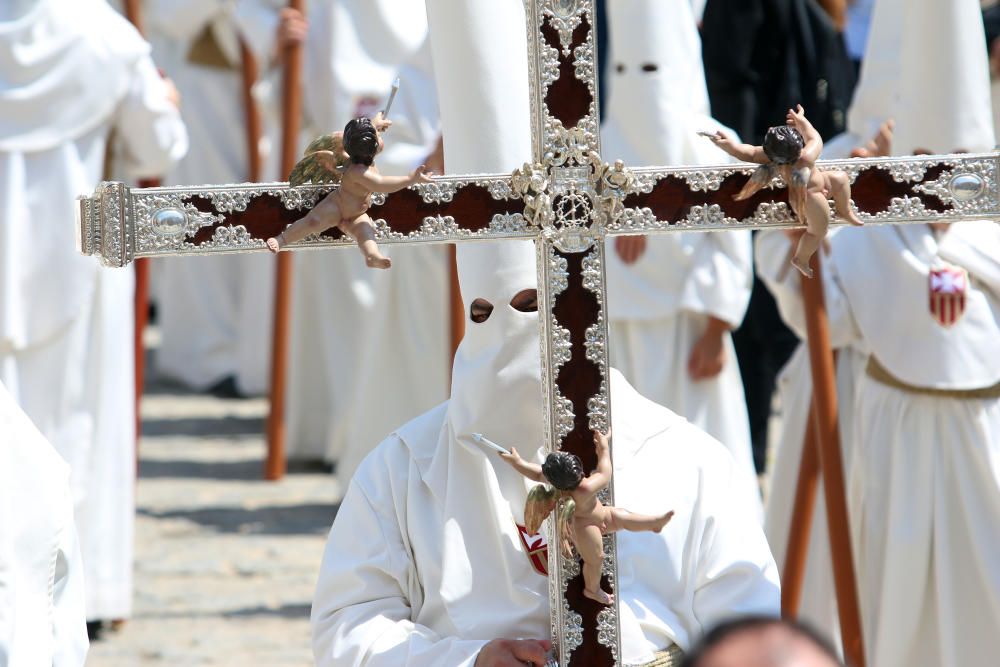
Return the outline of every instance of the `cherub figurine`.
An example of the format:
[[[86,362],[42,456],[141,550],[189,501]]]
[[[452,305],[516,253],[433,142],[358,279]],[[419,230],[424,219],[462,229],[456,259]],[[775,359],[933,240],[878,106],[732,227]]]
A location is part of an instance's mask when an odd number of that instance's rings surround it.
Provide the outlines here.
[[[510,453],[499,452],[500,456],[524,476],[534,481],[543,482],[530,491],[525,507],[526,528],[530,534],[536,534],[545,519],[559,504],[565,533],[559,537],[564,554],[570,555],[569,541],[574,544],[583,560],[584,595],[605,605],[613,604],[613,596],[600,588],[603,553],[602,535],[621,530],[660,532],[673,515],[673,511],[657,516],[635,514],[623,509],[603,505],[596,495],[610,482],[612,472],[608,436],[595,431],[594,438],[598,459],[597,469],[587,477],[584,472],[580,458],[573,454],[565,452],[550,453],[543,464],[530,463],[521,458],[512,446]]]
[[[834,200],[837,215],[853,225],[864,225],[851,207],[851,186],[847,174],[841,171],[822,171],[814,168],[824,146],[821,137],[805,116],[802,106],[798,105],[795,110],[789,109],[785,125],[769,128],[762,147],[735,142],[720,131],[714,134],[702,133],[723,150],[740,160],[761,164],[739,194],[733,198],[738,201],[746,199],[770,183],[774,175],[780,175],[788,186],[790,203],[793,210],[806,227],[791,260],[792,265],[809,278],[813,275],[809,262],[824,240],[831,220],[830,197]]]
[[[305,156],[294,168],[289,178],[290,184],[296,186],[305,183],[339,182],[340,187],[332,191],[304,217],[292,224],[276,237],[267,239],[268,248],[276,254],[289,244],[336,226],[356,241],[369,267],[387,269],[392,265],[390,259],[382,255],[375,240],[375,233],[371,218],[367,213],[373,192],[392,193],[417,183],[428,183],[432,174],[422,165],[406,176],[399,177],[381,176],[374,166],[374,158],[384,147],[381,135],[391,124],[380,111],[373,120],[363,117],[351,120],[342,132],[320,136],[306,148]]]

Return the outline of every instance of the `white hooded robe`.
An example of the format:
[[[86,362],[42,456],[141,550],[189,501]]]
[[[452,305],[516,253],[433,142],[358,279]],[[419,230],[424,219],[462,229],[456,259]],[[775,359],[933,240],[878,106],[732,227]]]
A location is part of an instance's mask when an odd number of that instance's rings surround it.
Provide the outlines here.
[[[168,101],[166,88],[148,55],[149,49],[132,27],[105,3],[89,0],[40,0],[15,4],[13,15],[0,8],[0,105],[8,109],[0,121],[0,379],[43,434],[70,465],[78,526],[86,573],[88,619],[124,618],[130,614],[134,472],[133,277],[131,269],[103,270],[94,258],[81,256],[75,248],[76,196],[90,193],[102,176],[108,134],[113,127],[131,171],[140,177],[164,172],[187,151],[187,138],[176,109]]]

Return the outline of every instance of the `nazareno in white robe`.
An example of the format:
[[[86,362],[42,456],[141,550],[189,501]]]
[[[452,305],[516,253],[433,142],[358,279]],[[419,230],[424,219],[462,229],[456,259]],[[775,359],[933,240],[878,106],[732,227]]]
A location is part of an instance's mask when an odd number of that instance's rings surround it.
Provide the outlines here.
[[[886,667],[992,665],[996,657],[986,648],[994,644],[1000,621],[1000,569],[993,555],[1000,553],[1000,403],[997,399],[939,398],[893,388],[862,374],[856,388],[850,481],[852,533],[857,537],[858,573],[868,661]],[[842,302],[847,306],[830,310],[832,330],[850,331],[849,343],[861,343],[895,377],[913,386],[946,389],[972,389],[1000,382],[1000,355],[995,354],[1000,333],[1000,228],[992,222],[955,222],[940,239],[926,225],[843,230],[831,239],[832,255],[823,268],[827,304]],[[938,324],[929,311],[928,286],[930,268],[948,265],[968,269],[970,278],[964,315],[948,329]]]
[[[463,444],[446,436],[447,403],[411,422],[383,442],[360,466],[341,505],[328,542],[313,607],[314,650],[319,667],[350,665],[373,667],[396,665],[471,667],[484,643],[495,638],[548,638],[548,580],[533,569],[513,525],[523,521],[523,501],[510,500],[509,515],[494,525],[473,525],[448,519],[446,507],[454,480],[440,475],[440,447],[462,448]],[[722,445],[683,419],[637,394],[616,370],[611,378],[616,496],[617,506],[650,514],[672,509],[676,514],[661,534],[618,532],[618,580],[624,659],[631,664],[652,660],[652,653],[675,643],[686,651],[714,624],[739,614],[778,614],[779,605],[778,577],[751,500],[738,481],[742,474]],[[472,479],[466,504],[484,504],[487,492]]]
[[[89,619],[124,618],[130,614],[134,475],[133,276],[131,269],[103,270],[94,258],[80,256],[75,247],[75,196],[90,193],[103,174],[107,136],[113,127],[132,172],[141,178],[166,171],[186,150],[187,138],[177,112],[167,99],[166,88],[148,56],[148,47],[129,24],[102,2],[50,0],[38,3],[27,17],[0,23],[0,100],[10,110],[0,122],[0,379],[43,434],[70,465],[77,523],[86,572],[87,610]],[[35,50],[15,46],[31,42]],[[1,99],[21,99],[20,106]]]
[[[271,66],[281,3],[270,0],[243,0],[232,4],[186,0],[155,0],[144,5],[157,64],[167,71],[183,99],[182,114],[191,136],[191,151],[162,181],[167,185],[198,185],[249,181],[245,109],[239,43],[240,36],[251,47],[261,72],[266,76]],[[269,368],[273,258],[257,254],[202,257],[159,258],[154,265],[153,288],[158,308],[161,341],[155,357],[157,371],[196,389],[204,389],[229,376],[236,378],[238,388],[253,395],[266,391]],[[191,62],[187,54],[205,29],[211,30],[228,66],[220,67]],[[277,180],[276,169],[259,180]]]
[[[384,433],[429,405],[417,396],[403,397],[401,407],[413,400],[411,409],[389,410],[384,422],[380,416],[378,389],[393,378],[392,355],[406,350],[407,367],[428,375],[428,394],[442,397],[438,351],[431,349],[424,361],[413,345],[424,338],[419,333],[412,342],[402,342],[408,334],[398,325],[404,317],[421,320],[414,327],[416,332],[445,331],[446,321],[435,275],[415,276],[417,267],[432,264],[437,248],[404,249],[384,248],[395,264],[385,273],[367,268],[357,248],[296,253],[294,260],[293,317],[289,362],[288,457],[333,462],[346,459],[347,468],[353,468],[362,457],[349,452],[356,446],[366,453]],[[422,3],[411,0],[345,0],[311,7],[310,32],[306,44],[304,97],[306,140],[341,128],[356,115],[372,116],[385,105],[391,84],[401,66],[412,59],[427,39],[427,26]],[[405,127],[411,123],[420,128],[428,119],[408,117],[414,110],[402,100],[425,95],[426,82],[404,79],[390,115],[404,131],[391,128],[385,136],[386,151],[375,159],[377,167],[388,174],[410,169],[418,159],[407,151],[422,152],[426,136],[410,136]],[[420,311],[421,302],[382,304],[385,299],[399,298],[391,287],[412,279],[407,289],[429,292],[427,311]],[[402,381],[399,388],[403,392],[413,391],[412,379]],[[391,330],[372,329],[382,324]]]
[[[82,564],[73,517],[73,504],[69,468],[0,384],[0,432],[4,437],[0,449],[0,620],[0,663],[7,667],[32,667],[36,665],[51,665],[55,667],[82,667],[88,650]]]
[[[812,378],[807,344],[803,341],[782,370],[777,382],[781,405],[781,418],[765,515],[765,531],[780,572],[784,572],[790,526],[807,422],[810,417]],[[823,485],[822,471],[810,529],[804,578],[798,617],[832,638],[839,637],[839,620],[834,582]],[[852,340],[852,330],[843,326],[850,321],[842,312],[848,305],[841,300],[826,303],[826,307],[836,328],[830,329],[831,340],[836,352],[836,386],[841,454],[845,475],[852,468],[853,452],[854,401],[857,385],[868,357],[862,341]],[[800,293],[800,275],[788,262],[791,243],[783,233],[768,232],[757,236],[755,252],[756,271],[770,291],[775,294],[782,319],[805,341],[805,320]],[[852,535],[852,546],[857,546],[857,535]]]
[[[482,251],[459,249],[463,297],[486,296],[496,307],[485,324],[469,324],[455,361],[451,401],[400,428],[368,457],[353,478],[330,536],[313,606],[313,645],[318,665],[444,665],[472,666],[484,642],[500,637],[546,638],[549,634],[548,581],[535,571],[513,525],[522,517],[528,484],[494,456],[468,443],[467,434],[480,431],[502,443],[523,443],[522,455],[537,459],[541,437],[541,393],[536,314],[514,312],[508,302],[519,290],[535,286],[533,262],[506,242],[494,244],[505,262]],[[687,649],[705,627],[724,615],[742,612],[778,613],[777,578],[749,499],[734,482],[734,465],[721,446],[668,411],[640,398],[616,372],[611,381],[619,504],[648,512],[676,509],[674,532],[622,536],[619,540],[619,579],[626,660],[642,659],[673,642]],[[458,4],[445,0],[427,2],[448,169],[452,172],[511,171],[530,154],[524,12],[518,3]],[[693,438],[690,459],[672,453]],[[463,255],[483,255],[464,264],[482,270],[463,273]],[[668,490],[677,496],[647,495],[649,488]],[[677,472],[677,484],[662,479]]]
[[[361,324],[363,344],[357,382],[351,389],[347,441],[337,465],[337,474],[344,480],[350,479],[360,462],[382,440],[386,431],[409,421],[447,398],[451,350],[449,323],[449,255],[447,246],[421,244],[408,247],[388,246],[384,250],[393,257],[391,270],[374,272],[372,279],[375,306]],[[425,42],[412,60],[401,67],[399,73],[402,85],[392,110],[394,124],[385,138],[386,146],[376,161],[380,172],[387,175],[405,175],[421,164],[434,149],[440,134],[437,102],[429,44]]]
[[[751,245],[749,231],[678,233],[647,237],[647,249],[633,265],[625,264],[616,253],[614,239],[607,241],[607,290],[611,333],[610,350],[612,361],[641,393],[681,414],[725,444],[747,474],[747,484],[755,484],[748,418],[740,373],[730,334],[722,335],[726,358],[722,371],[713,378],[693,380],[686,369],[692,349],[705,330],[711,315],[737,328],[742,321],[749,302],[752,279]],[[602,157],[609,162],[620,158],[629,166],[699,164],[721,164],[731,160],[697,131],[734,133],[710,117],[708,98],[700,54],[701,46],[690,4],[687,0],[644,0],[609,4],[610,50],[609,106],[602,128]]]

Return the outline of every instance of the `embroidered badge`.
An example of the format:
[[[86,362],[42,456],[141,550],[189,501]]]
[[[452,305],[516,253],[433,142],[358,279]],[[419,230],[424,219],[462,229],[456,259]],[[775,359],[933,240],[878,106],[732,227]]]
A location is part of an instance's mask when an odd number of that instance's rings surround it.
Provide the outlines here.
[[[525,526],[517,524],[518,532],[526,553],[533,567],[540,575],[544,576],[548,575],[547,567],[548,563],[548,547],[544,532],[540,531],[534,535],[529,535]]]
[[[966,270],[954,267],[944,267],[930,270],[929,277],[929,309],[935,320],[943,327],[949,327],[955,324],[963,315],[966,304],[966,295],[968,287],[968,275]]]

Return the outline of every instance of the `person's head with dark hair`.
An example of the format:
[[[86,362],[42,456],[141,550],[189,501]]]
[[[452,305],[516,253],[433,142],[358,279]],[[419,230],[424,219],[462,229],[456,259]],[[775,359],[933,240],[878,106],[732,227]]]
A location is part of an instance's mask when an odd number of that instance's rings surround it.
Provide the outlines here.
[[[785,125],[770,128],[766,133],[763,144],[763,149],[768,158],[774,163],[779,165],[792,164],[798,160],[804,147],[804,140],[798,129]]]
[[[564,491],[574,491],[585,477],[582,463],[579,457],[574,454],[566,452],[553,452],[548,455],[542,466],[543,475],[555,488]]]
[[[697,645],[685,657],[682,667],[844,667],[832,643],[806,624],[771,617],[757,616],[746,616],[723,622],[707,633]]]
[[[365,117],[359,117],[348,122],[343,131],[343,146],[352,163],[361,164],[369,166],[373,164],[375,155],[381,150],[382,143],[379,134],[371,120]]]

